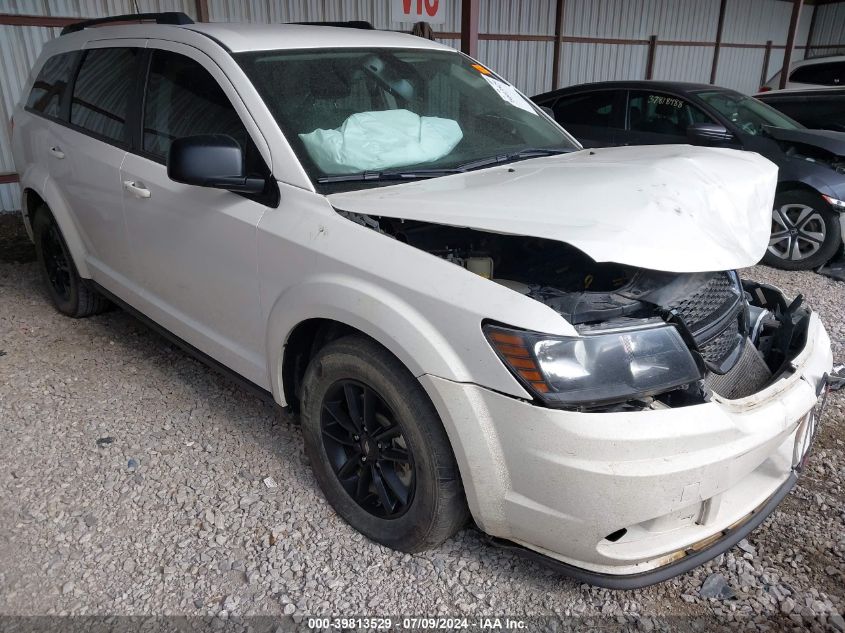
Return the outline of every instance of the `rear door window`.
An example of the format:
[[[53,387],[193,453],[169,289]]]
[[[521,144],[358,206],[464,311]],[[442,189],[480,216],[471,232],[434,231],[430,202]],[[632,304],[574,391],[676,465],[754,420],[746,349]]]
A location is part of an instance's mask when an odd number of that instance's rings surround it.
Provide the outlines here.
[[[839,86],[845,85],[845,62],[828,62],[824,63],[812,64],[806,66],[802,66],[791,73],[789,80],[793,82],[820,85]]]
[[[129,97],[136,75],[136,65],[141,49],[133,48],[103,48],[87,50],[75,81],[71,104],[70,123],[108,141],[126,142],[126,121]]]
[[[697,123],[716,123],[710,116],[684,98],[669,94],[649,91],[630,91],[627,108],[628,141],[633,144],[662,144],[687,143],[687,127]]]
[[[49,117],[59,118],[61,111],[61,104],[78,57],[76,51],[52,56],[43,65],[34,83],[27,100],[26,108]]]

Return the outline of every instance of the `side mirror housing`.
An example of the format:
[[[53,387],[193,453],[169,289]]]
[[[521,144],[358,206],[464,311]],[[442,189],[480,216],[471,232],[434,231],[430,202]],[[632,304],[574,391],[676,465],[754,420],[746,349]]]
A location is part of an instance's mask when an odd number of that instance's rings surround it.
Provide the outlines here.
[[[167,172],[170,179],[177,182],[204,187],[223,189],[235,192],[257,194],[264,190],[266,183],[264,178],[247,177],[245,172],[243,151],[238,143],[231,136],[219,134],[209,134],[178,138],[171,143],[167,160]]]
[[[707,123],[697,123],[687,127],[687,137],[691,144],[700,145],[709,145],[720,144],[736,140],[734,135],[723,126],[717,124]]]
[[[553,120],[555,120],[555,117],[554,112],[551,107],[545,106],[539,106],[539,108]]]

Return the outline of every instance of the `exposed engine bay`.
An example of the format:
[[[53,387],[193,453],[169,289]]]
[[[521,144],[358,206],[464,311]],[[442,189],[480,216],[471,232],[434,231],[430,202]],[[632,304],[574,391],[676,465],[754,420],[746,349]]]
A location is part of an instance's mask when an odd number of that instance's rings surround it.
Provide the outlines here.
[[[551,307],[582,333],[596,327],[635,325],[655,317],[676,326],[701,371],[702,381],[641,400],[603,406],[601,411],[685,406],[709,400],[714,393],[729,399],[745,397],[763,389],[785,370],[797,351],[803,347],[809,314],[800,295],[790,304],[776,288],[741,280],[735,271],[692,273],[661,272],[613,263],[598,263],[578,249],[558,241],[532,237],[514,236],[422,222],[339,212],[349,219],[444,259]]]

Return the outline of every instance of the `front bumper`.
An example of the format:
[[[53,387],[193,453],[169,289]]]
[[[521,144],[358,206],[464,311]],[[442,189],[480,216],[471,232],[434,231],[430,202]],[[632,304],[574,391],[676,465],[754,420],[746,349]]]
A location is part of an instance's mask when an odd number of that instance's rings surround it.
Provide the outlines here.
[[[812,414],[833,363],[828,336],[816,314],[810,317],[805,345],[788,370],[766,389],[745,398],[730,401],[716,397],[709,403],[672,409],[609,413],[587,413],[547,409],[473,385],[455,383],[430,376],[421,378],[449,432],[460,465],[469,504],[477,523],[487,534],[558,561],[565,572],[598,585],[613,587],[644,586],[681,573],[719,554],[756,527],[789,491],[818,419]]]

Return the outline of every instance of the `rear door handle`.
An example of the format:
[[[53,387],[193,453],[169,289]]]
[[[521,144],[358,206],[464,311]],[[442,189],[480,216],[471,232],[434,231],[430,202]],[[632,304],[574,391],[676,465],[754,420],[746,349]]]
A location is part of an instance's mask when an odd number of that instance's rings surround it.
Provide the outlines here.
[[[125,190],[135,196],[139,198],[149,198],[151,194],[150,190],[140,185],[134,181],[128,180],[122,182]]]
[[[54,146],[49,149],[50,153],[55,157],[59,159],[63,159],[65,158],[65,154],[58,146]]]

